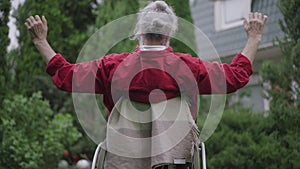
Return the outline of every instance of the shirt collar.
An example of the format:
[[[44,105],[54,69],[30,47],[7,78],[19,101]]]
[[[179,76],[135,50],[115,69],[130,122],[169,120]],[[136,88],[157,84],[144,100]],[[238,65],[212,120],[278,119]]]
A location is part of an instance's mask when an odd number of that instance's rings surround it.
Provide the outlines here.
[[[161,51],[166,51],[173,52],[173,48],[169,46],[165,49]],[[141,46],[137,45],[135,51],[136,52],[137,52],[141,51],[140,47]]]

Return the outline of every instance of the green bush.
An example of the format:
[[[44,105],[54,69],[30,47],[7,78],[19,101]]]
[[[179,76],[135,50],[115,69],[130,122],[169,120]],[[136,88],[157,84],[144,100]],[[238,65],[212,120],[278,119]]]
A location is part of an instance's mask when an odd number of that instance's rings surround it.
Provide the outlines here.
[[[265,168],[274,169],[279,167],[281,162],[279,163],[281,157],[281,153],[285,151],[278,141],[274,139],[275,135],[271,130],[272,119],[268,117],[266,118],[261,114],[254,114],[247,110],[234,111],[230,109],[224,112],[223,117],[217,129],[210,139],[206,142],[208,163],[209,168],[217,168],[230,169],[241,168],[245,169],[260,168]]]
[[[53,111],[50,108],[48,101],[43,100],[40,92],[32,94],[32,97],[28,98],[21,95],[14,95],[9,99],[5,99],[3,103],[3,107],[0,111],[0,131],[1,139],[0,152],[1,156],[0,163],[0,168],[20,169],[55,168],[57,165],[59,160],[62,156],[63,152],[67,146],[71,145],[81,137],[81,135],[73,125],[72,116],[69,114],[60,114],[54,115]]]

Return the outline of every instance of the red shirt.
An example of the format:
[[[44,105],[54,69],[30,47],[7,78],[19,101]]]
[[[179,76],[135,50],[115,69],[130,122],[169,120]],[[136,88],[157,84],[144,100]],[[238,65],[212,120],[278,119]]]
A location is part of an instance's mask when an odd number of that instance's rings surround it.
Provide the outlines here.
[[[121,96],[130,97],[131,100],[139,102],[157,102],[180,96],[183,94],[190,98],[191,110],[194,119],[197,119],[198,103],[197,99],[199,94],[221,94],[233,92],[247,84],[252,73],[252,67],[250,62],[246,57],[241,54],[237,54],[234,58],[231,64],[220,64],[216,62],[208,62],[187,54],[173,52],[172,48],[170,47],[162,51],[140,51],[138,46],[135,51],[131,53],[111,54],[92,61],[75,64],[71,64],[64,59],[61,54],[56,54],[47,65],[46,72],[51,76],[54,83],[59,89],[69,92],[75,92],[96,93],[103,94],[103,102],[110,112],[115,103]],[[148,97],[151,92],[151,98]],[[153,89],[161,89],[159,91]]]

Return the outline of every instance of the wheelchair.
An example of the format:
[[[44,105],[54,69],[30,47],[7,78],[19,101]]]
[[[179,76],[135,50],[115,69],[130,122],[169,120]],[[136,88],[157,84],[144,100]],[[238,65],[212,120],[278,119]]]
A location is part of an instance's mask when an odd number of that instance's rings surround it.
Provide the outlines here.
[[[99,143],[95,151],[92,163],[91,169],[103,169],[105,154],[105,150],[101,149],[102,143]],[[199,165],[203,168],[200,169],[206,169],[206,158],[205,145],[202,141],[199,145],[199,160],[201,164]],[[97,166],[100,166],[100,168],[97,168]],[[195,169],[199,169],[197,168],[192,168]]]

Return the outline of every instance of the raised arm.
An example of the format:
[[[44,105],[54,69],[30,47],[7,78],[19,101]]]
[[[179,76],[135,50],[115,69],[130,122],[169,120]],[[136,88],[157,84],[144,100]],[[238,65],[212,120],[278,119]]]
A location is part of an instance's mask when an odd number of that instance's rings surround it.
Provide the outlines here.
[[[242,52],[243,55],[247,57],[250,61],[252,63],[253,63],[257,51],[262,38],[263,33],[264,29],[264,26],[266,22],[268,17],[266,15],[262,15],[261,13],[256,12],[254,13],[250,13],[249,16],[249,23],[244,17],[244,28],[248,39],[246,44]]]
[[[47,32],[48,30],[46,18],[43,15],[42,17],[35,15],[35,17],[31,16],[26,20],[25,24],[30,33],[33,42],[37,49],[40,53],[47,64],[46,71],[52,78],[54,84],[61,90],[69,92],[104,93],[105,89],[106,91],[105,85],[107,82],[107,77],[106,71],[103,67],[104,65],[103,60],[95,60],[87,62],[76,64],[71,64],[64,59],[62,55],[55,52],[50,45],[47,40]]]
[[[201,70],[198,82],[199,86],[199,90],[200,94],[210,94],[231,93],[246,85],[250,79],[250,77],[252,74],[252,64],[255,58],[255,56],[262,38],[263,33],[265,24],[267,20],[267,16],[260,14],[262,13],[249,13],[249,22],[244,18],[244,28],[248,38],[247,42],[244,48],[241,53],[236,55],[231,64],[221,64],[214,62],[213,63],[204,61],[200,61],[200,70]],[[223,85],[226,84],[226,87]]]
[[[43,15],[41,19],[38,15],[33,16],[35,17],[31,16],[26,20],[25,24],[30,33],[31,36],[34,44],[42,56],[46,63],[48,63],[56,54],[50,45],[47,40],[47,31],[48,33],[47,21],[45,17]]]

